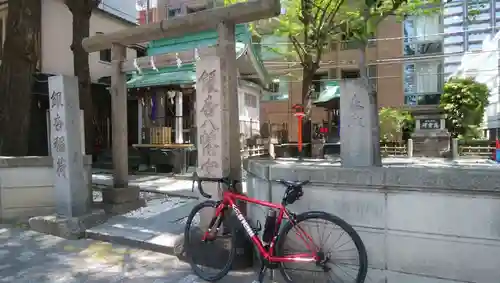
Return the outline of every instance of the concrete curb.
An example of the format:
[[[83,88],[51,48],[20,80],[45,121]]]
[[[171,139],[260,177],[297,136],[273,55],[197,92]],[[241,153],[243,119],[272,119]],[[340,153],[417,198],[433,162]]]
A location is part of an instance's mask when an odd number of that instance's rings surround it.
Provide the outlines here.
[[[137,239],[133,239],[122,236],[111,235],[90,230],[85,232],[85,238],[106,242],[128,246],[134,248],[142,249],[176,256],[180,258],[182,257],[183,247],[183,235],[178,235],[179,239],[174,239],[174,246],[169,246],[143,241]]]

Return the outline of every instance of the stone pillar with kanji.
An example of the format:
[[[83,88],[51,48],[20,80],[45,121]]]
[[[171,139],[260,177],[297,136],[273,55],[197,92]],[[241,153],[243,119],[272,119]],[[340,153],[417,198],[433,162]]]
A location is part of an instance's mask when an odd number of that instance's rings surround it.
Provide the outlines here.
[[[55,194],[56,202],[56,212],[58,216],[69,218],[82,216],[89,212],[90,208],[90,203],[89,199],[91,196],[84,178],[82,143],[81,133],[83,128],[79,103],[78,82],[77,77],[59,76],[53,76],[48,79],[49,83],[50,105],[50,138],[51,152],[53,160]]]
[[[198,174],[203,177],[210,177],[215,178],[226,177],[229,173],[229,136],[228,123],[229,115],[227,105],[227,100],[224,96],[223,87],[223,79],[221,75],[221,59],[216,55],[216,48],[211,48],[201,53],[199,59],[196,64],[196,73],[197,77],[196,86],[196,114],[197,136],[198,162]],[[202,185],[205,191],[217,198],[218,188],[218,184],[206,182]]]

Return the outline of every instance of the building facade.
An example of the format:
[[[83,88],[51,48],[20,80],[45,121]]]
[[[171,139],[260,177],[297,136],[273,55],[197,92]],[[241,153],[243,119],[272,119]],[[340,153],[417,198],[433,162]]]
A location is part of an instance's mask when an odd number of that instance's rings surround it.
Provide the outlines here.
[[[404,104],[402,68],[403,70],[403,45],[402,41],[403,25],[394,17],[389,17],[379,25],[377,34],[378,38],[371,43],[367,51],[368,73],[377,90],[379,107],[398,107]],[[293,114],[292,106],[296,104],[302,104],[302,84],[300,80],[300,62],[295,62],[294,66],[283,66],[281,59],[263,56],[266,68],[270,74],[275,76],[274,84],[271,85],[261,102],[261,122],[270,124],[277,129],[285,128],[290,142],[298,140],[297,130],[298,120]],[[316,74],[313,82],[316,95],[323,91],[328,83],[345,78],[354,78],[359,76],[359,68],[358,64],[360,53],[356,45],[350,43],[334,44],[331,50],[325,53],[322,58],[323,66]],[[329,115],[325,108],[313,106],[311,115],[314,128],[329,122]],[[274,37],[263,39],[263,45],[278,47],[286,45],[285,41]]]
[[[464,52],[477,52],[482,50],[482,42],[489,36],[494,36],[498,30],[497,26],[500,22],[500,1],[489,0],[485,1],[463,1],[453,1],[445,5],[443,9],[443,21],[444,59],[444,71],[445,79],[450,77],[457,69],[460,65]]]
[[[74,75],[73,64],[73,54],[70,48],[72,40],[72,14],[65,5],[63,0],[44,0],[42,3],[41,56],[41,72],[51,74]],[[115,13],[108,12],[110,6],[101,6],[109,8],[103,9],[96,9],[92,14],[90,21],[90,34],[107,33],[124,29],[135,25],[135,19],[131,21],[116,15],[117,11],[122,8],[126,11],[126,5],[113,7]],[[91,77],[93,82],[97,82],[100,78],[109,76],[111,71],[111,50],[105,50],[89,54],[89,60]],[[130,47],[127,51],[127,58],[136,58],[136,51]],[[135,11],[135,3],[128,1],[121,1],[122,4],[128,3],[132,3]],[[109,2],[105,0],[103,3]]]
[[[494,36],[498,30],[497,23],[500,23],[500,1],[472,1],[462,0],[460,1],[450,1],[443,6],[441,14],[407,17],[404,21],[404,50],[405,62],[404,66],[405,104],[410,106],[427,105],[434,105],[439,103],[439,98],[445,82],[460,69],[465,53],[481,53],[483,42],[486,38]]]

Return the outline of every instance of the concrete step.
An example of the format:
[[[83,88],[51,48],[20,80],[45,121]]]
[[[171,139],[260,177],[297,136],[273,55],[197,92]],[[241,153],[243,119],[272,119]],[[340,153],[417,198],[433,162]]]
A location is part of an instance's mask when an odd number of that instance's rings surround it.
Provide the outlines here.
[[[120,244],[129,246],[168,254],[177,255],[182,252],[175,247],[182,247],[182,244],[185,220],[192,209],[198,202],[197,200],[172,197],[173,198],[156,199],[149,201],[147,206],[123,215],[114,216],[105,223],[87,230],[86,236],[92,239]]]

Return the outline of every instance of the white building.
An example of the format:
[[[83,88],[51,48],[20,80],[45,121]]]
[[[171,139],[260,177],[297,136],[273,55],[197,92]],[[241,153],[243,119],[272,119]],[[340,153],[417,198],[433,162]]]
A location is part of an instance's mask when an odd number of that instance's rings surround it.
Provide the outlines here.
[[[64,0],[42,0],[41,34],[40,59],[40,72],[48,74],[53,74],[74,75],[73,64],[73,54],[70,48],[72,40],[72,14],[64,3]],[[94,10],[90,20],[90,34],[105,33],[121,30],[135,25],[135,14],[123,19],[119,14],[127,14],[131,13],[131,9],[135,10],[135,2],[132,0],[104,0],[101,4],[98,9]],[[99,78],[109,75],[110,69],[110,50],[90,54],[90,69],[92,81],[96,83]],[[6,33],[6,23],[8,8],[7,3],[0,5],[0,38],[3,44]],[[136,58],[136,50],[130,49],[127,52],[127,58]]]
[[[484,123],[484,128],[488,130],[487,135],[491,137],[498,136],[498,130],[500,127],[500,107],[499,98],[500,94],[499,85],[500,73],[499,64],[500,55],[499,51],[500,43],[500,31],[494,37],[488,36],[483,40],[481,49],[477,52],[472,52],[464,55],[459,66],[453,75],[460,77],[473,77],[478,82],[486,84],[490,90],[489,103],[485,112]]]

